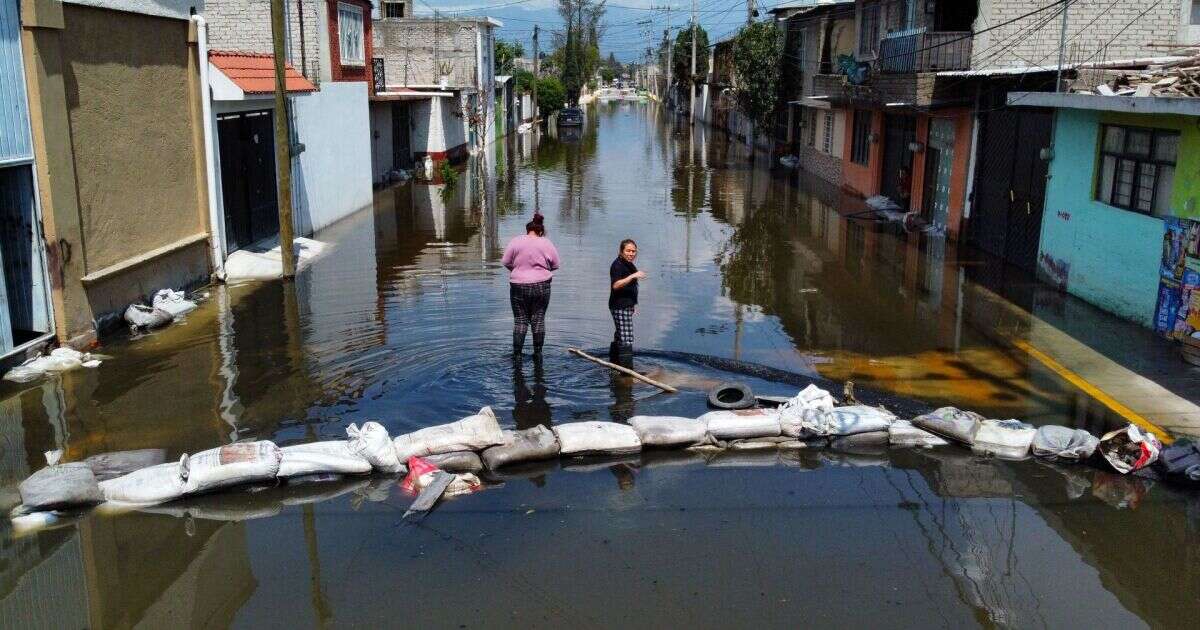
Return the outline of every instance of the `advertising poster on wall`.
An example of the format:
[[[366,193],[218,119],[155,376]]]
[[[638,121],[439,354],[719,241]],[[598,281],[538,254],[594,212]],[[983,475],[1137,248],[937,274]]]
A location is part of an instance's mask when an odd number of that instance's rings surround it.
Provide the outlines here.
[[[1169,217],[1163,220],[1164,231],[1160,269],[1160,283],[1154,321],[1155,331],[1170,338],[1178,338],[1189,335],[1200,329],[1200,223],[1183,218]]]

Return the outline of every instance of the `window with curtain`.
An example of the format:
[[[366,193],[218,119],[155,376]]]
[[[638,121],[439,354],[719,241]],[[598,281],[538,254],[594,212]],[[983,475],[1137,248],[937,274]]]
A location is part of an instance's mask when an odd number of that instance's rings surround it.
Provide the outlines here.
[[[862,7],[859,24],[859,55],[863,57],[871,57],[875,56],[878,48],[880,36],[880,4],[872,4]]]
[[[1192,0],[1190,7],[1190,18],[1189,23],[1192,25],[1200,25],[1200,0]]]
[[[364,29],[363,12],[360,7],[339,2],[338,9],[338,24],[340,59],[342,65],[364,65],[365,61],[364,42]]]
[[[1174,178],[1179,141],[1178,131],[1102,124],[1100,158],[1095,197],[1098,201],[1123,209],[1155,216],[1163,216],[1170,213],[1170,199]]]

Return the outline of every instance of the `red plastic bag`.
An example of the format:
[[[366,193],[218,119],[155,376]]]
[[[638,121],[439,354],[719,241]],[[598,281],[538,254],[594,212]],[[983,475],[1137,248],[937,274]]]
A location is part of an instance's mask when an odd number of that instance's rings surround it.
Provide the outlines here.
[[[1118,472],[1123,474],[1138,470],[1155,462],[1163,446],[1156,437],[1135,425],[1131,424],[1124,428],[1107,433],[1100,440],[1098,449],[1109,464]]]
[[[414,496],[418,494],[428,482],[428,476],[423,482],[421,478],[432,474],[440,469],[421,457],[414,456],[409,458],[407,462],[408,472],[407,476],[401,481],[401,488],[404,493]]]

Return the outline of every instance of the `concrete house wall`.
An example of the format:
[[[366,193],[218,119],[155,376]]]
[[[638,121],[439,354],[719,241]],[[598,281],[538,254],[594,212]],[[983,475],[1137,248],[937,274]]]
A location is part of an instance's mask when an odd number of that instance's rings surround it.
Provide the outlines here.
[[[22,3],[22,32],[38,176],[57,329],[60,340],[83,343],[95,337],[99,317],[118,314],[128,304],[164,287],[182,287],[205,280],[209,275],[207,211],[203,170],[203,148],[196,49],[185,6],[176,7],[176,18],[136,13],[138,3],[107,2],[114,10],[52,0],[33,0]],[[159,13],[171,13],[172,3],[157,3]]]
[[[203,7],[203,13],[209,24],[209,50],[224,50],[273,54],[270,14],[270,2],[266,0],[205,0],[196,2]],[[316,83],[322,75],[322,35],[325,31],[325,17],[323,8],[327,0],[285,0],[288,62],[297,70]]]
[[[1156,306],[1164,229],[1160,218],[1110,206],[1094,199],[1099,156],[1100,124],[1110,123],[1179,130],[1181,134],[1171,208],[1180,217],[1183,204],[1195,188],[1195,164],[1200,147],[1200,135],[1193,117],[1129,115],[1085,110],[1061,109],[1057,114],[1054,142],[1055,157],[1051,163],[1039,253],[1039,274],[1042,278],[1091,303],[1125,318],[1151,326]]]
[[[420,18],[383,19],[375,23],[373,31],[375,56],[384,59],[386,79],[389,85],[418,86],[434,86],[438,84],[443,64],[449,65],[449,88],[475,87],[478,60],[476,47],[478,30],[491,31],[487,21]]]

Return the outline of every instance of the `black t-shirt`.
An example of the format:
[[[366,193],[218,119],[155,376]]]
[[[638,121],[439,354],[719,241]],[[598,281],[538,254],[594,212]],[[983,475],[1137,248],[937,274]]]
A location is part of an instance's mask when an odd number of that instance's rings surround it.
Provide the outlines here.
[[[612,284],[637,272],[636,266],[621,257],[616,257],[610,268],[610,294],[608,305],[610,309],[619,309],[630,308],[636,305],[638,301],[638,280],[634,280],[619,289],[612,289]]]

